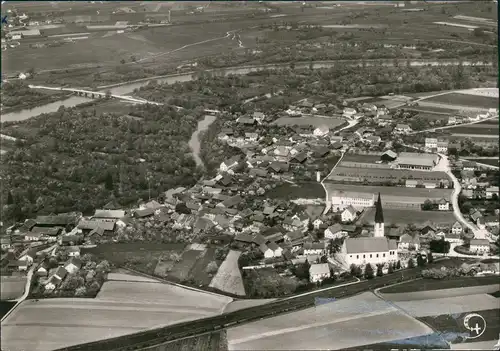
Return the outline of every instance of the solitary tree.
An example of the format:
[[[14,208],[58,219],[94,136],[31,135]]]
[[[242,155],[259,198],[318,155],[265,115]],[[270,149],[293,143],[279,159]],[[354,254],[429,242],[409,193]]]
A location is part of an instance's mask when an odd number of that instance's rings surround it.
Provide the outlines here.
[[[207,265],[206,270],[207,273],[212,274],[216,272],[217,272],[218,268],[217,264],[214,260]]]
[[[352,276],[360,278],[362,274],[361,269],[360,267],[354,264],[353,263],[350,267],[350,271]]]
[[[414,264],[413,258],[411,258],[408,260],[408,264],[407,267],[410,268],[414,268],[415,266],[415,262]]]
[[[105,188],[108,190],[113,190],[114,187],[112,174],[110,173],[108,173],[105,179]]]
[[[396,264],[396,268],[397,270],[401,269],[401,263],[399,259]]]
[[[390,263],[388,267],[388,274],[390,274],[394,272],[394,267],[393,263]]]
[[[8,194],[7,201],[7,205],[12,205],[14,202],[13,196],[11,191],[9,191]]]
[[[382,277],[383,275],[383,265],[378,265],[377,268],[377,272],[376,274],[378,277]]]
[[[310,220],[308,223],[308,231],[311,232],[314,230],[314,226],[312,222]]]
[[[425,266],[426,262],[422,255],[420,254],[418,254],[417,257],[417,263],[418,267],[422,267]]]
[[[432,252],[429,252],[427,256],[428,263],[433,263],[434,259],[433,258]]]
[[[370,263],[366,264],[365,269],[364,275],[365,279],[373,279],[374,277],[374,272],[372,267]]]

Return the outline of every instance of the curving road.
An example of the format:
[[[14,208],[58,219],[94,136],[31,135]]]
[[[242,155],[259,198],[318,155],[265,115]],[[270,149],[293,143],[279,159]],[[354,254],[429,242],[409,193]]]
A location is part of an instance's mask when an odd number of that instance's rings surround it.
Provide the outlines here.
[[[438,127],[422,130],[416,131],[409,133],[408,134],[408,135],[412,135],[427,132],[433,132],[437,130],[449,129],[450,128],[466,126],[477,124],[485,121],[494,119],[498,119],[498,116],[492,116],[494,117],[490,117],[482,119],[481,120],[472,122],[459,124],[443,126],[444,127]]]

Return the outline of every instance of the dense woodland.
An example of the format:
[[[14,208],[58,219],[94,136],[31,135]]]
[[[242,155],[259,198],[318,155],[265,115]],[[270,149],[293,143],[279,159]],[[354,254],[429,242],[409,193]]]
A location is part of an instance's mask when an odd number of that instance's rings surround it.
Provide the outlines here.
[[[30,108],[61,99],[66,93],[41,91],[36,89],[30,89],[25,81],[21,80],[7,82],[2,84],[1,95],[1,102],[4,108],[8,110],[17,109]]]
[[[5,220],[26,218],[38,214],[45,214],[77,210],[89,213],[114,198],[122,205],[131,205],[141,199],[147,199],[151,193],[152,198],[171,187],[194,184],[199,174],[191,155],[187,143],[197,124],[201,112],[192,109],[189,114],[169,107],[146,105],[132,107],[132,116],[119,116],[111,114],[98,115],[92,111],[83,111],[77,108],[71,109],[60,108],[58,112],[37,117],[20,123],[14,128],[5,123],[3,127],[10,135],[23,138],[25,142],[18,142],[16,149],[4,155],[1,173],[5,192],[10,191],[12,196],[3,196],[2,199],[12,200],[12,204],[3,207]]]

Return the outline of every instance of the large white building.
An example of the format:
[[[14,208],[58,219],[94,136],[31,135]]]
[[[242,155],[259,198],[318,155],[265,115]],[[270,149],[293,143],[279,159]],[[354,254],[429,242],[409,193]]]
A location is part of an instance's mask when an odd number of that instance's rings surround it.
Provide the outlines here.
[[[333,191],[331,197],[331,207],[333,212],[342,211],[348,207],[352,206],[356,208],[361,208],[370,207],[374,206],[375,198],[374,194],[370,194],[357,192],[347,191]]]
[[[425,170],[430,171],[438,163],[439,157],[434,154],[428,154],[424,153],[420,154],[419,153],[401,152],[398,157],[396,161],[399,169]]]
[[[398,260],[398,253],[397,242],[394,240],[390,240],[385,237],[364,237],[360,238],[348,238],[345,240],[341,251],[344,256],[344,260],[347,264],[349,266],[353,264],[360,266],[365,265],[369,263],[373,265],[382,264],[389,262],[394,262]]]

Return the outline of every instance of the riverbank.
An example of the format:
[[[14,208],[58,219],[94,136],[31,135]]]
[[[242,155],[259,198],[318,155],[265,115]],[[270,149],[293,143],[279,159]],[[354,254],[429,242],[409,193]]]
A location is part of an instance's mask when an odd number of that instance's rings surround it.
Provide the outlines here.
[[[44,106],[48,104],[69,98],[74,94],[70,93],[64,94],[57,93],[55,94],[48,94],[46,98],[42,100],[34,101],[36,102],[26,103],[22,104],[11,107],[4,107],[0,110],[0,114],[9,114],[23,111],[24,110],[31,110],[37,107]]]
[[[348,64],[350,66],[376,66],[381,65],[387,67],[391,67],[395,65],[408,64],[412,67],[433,66],[445,66],[462,64],[464,66],[492,66],[492,62],[476,62],[456,60],[424,60],[420,59],[408,60],[404,59],[398,60],[374,59],[375,60],[354,61],[350,60],[322,61],[295,63],[295,69],[307,68],[318,69],[332,68],[336,65]],[[200,72],[192,71],[191,72],[169,75],[161,77],[157,76],[153,78],[149,77],[126,82],[118,83],[112,87],[108,85],[105,90],[109,90],[112,94],[119,95],[129,95],[135,90],[147,85],[150,81],[155,80],[160,84],[172,84],[180,82],[186,82],[194,80]],[[44,113],[51,113],[56,111],[60,106],[73,107],[81,103],[91,101],[91,99],[73,96],[68,99],[37,107],[31,110],[23,110],[19,112],[3,114],[0,119],[1,122],[12,121],[20,121],[34,117]],[[262,70],[277,69],[290,69],[290,63],[282,63],[278,64],[268,64],[230,67],[217,69],[207,69],[202,72],[212,73],[217,76],[238,75],[244,75]]]
[[[209,126],[216,120],[216,116],[209,115],[205,115],[204,119],[198,122],[197,130],[193,133],[189,142],[189,146],[192,151],[193,157],[196,163],[196,165],[202,168],[205,168],[205,165],[202,159],[200,154],[201,150],[201,145],[200,134],[208,130]]]

